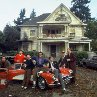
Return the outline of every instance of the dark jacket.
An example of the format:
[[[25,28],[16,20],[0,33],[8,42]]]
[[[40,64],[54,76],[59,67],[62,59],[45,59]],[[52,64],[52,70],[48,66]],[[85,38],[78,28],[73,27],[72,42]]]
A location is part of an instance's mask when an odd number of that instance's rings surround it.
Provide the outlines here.
[[[73,74],[75,75],[76,71],[76,58],[74,54],[72,53],[71,52],[69,56],[69,53],[66,57],[66,59],[70,59],[71,60],[67,62],[67,67],[73,70]]]
[[[53,64],[52,65],[55,67],[53,68],[59,69],[58,62],[57,61],[53,61]],[[51,68],[51,64],[49,61],[49,68]]]
[[[11,63],[7,60],[4,62],[0,61],[0,68],[9,68],[11,65]]]
[[[26,67],[25,69],[33,69],[35,66],[30,58],[30,60],[26,59],[28,60],[25,61]]]
[[[65,64],[67,64],[66,56],[63,58],[61,57],[58,62],[59,66],[60,67],[64,65]]]

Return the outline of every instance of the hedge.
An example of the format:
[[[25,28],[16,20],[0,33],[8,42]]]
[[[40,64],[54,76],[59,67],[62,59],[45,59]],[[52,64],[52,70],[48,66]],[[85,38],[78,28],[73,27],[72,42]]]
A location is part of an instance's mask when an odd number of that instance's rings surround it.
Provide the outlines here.
[[[74,53],[76,57],[77,64],[79,64],[82,59],[84,58],[88,58],[88,54],[87,51],[77,51],[79,52],[74,52]]]

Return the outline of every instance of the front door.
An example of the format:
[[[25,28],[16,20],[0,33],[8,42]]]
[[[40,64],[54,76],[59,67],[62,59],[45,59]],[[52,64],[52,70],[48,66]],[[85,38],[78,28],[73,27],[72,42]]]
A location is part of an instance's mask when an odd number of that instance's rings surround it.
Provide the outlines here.
[[[56,57],[56,45],[51,45],[50,48],[50,52],[51,54],[50,55],[54,57]]]

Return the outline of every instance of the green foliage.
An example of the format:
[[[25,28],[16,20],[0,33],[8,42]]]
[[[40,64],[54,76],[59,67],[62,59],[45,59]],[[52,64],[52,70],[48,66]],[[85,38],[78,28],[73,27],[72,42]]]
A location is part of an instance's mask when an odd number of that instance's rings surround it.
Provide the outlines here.
[[[97,51],[97,39],[93,39],[91,43],[91,50],[93,51]]]
[[[14,22],[16,25],[20,25],[24,23],[26,19],[25,18],[25,11],[26,13],[25,9],[26,8],[22,9],[20,13],[18,18],[17,19],[16,21],[14,18]]]
[[[77,52],[77,59],[89,58],[88,57],[88,53],[84,51],[82,52]]]
[[[32,18],[36,17],[36,12],[33,10],[35,9],[33,9],[30,15],[30,19],[34,19]]]
[[[73,6],[72,6],[70,10],[78,17],[84,22],[88,22],[91,18],[90,10],[88,5],[86,4],[90,3],[90,0],[72,0],[72,2],[71,2]]]
[[[0,52],[3,52],[4,48],[5,48],[4,43],[5,39],[4,35],[2,31],[0,31]]]
[[[88,53],[85,51],[77,51],[79,52],[74,52],[75,56],[76,56],[76,60],[77,62],[75,63],[79,64],[80,63],[80,59],[81,60],[84,58],[88,58]]]
[[[88,37],[88,38],[94,40],[91,42],[91,46],[93,51],[97,51],[97,20],[95,19],[93,19],[87,23],[86,31],[85,36]]]
[[[20,38],[20,32],[15,28],[17,27],[13,27],[9,25],[5,25],[7,26],[4,28],[3,34],[4,32],[5,42],[4,43],[6,47],[6,51],[13,50],[17,50],[18,45],[16,41],[17,40],[21,39]]]
[[[34,50],[32,51],[23,51],[26,56],[28,54],[32,56],[37,56],[38,54],[38,52]]]
[[[15,51],[11,50],[13,51],[8,51],[2,55],[11,56],[15,56],[18,52],[19,51]]]
[[[92,20],[88,22],[85,35],[86,36],[91,39],[97,39],[97,20],[96,19],[92,19]]]
[[[4,42],[4,36],[2,31],[0,31],[0,44],[3,44]]]
[[[23,52],[26,56],[28,54],[32,56],[37,56],[38,54],[38,52],[33,50],[34,51],[23,51]],[[19,54],[19,51],[15,51],[13,50],[11,51],[7,51],[6,53],[7,57],[8,55],[11,56],[15,56],[18,52]]]

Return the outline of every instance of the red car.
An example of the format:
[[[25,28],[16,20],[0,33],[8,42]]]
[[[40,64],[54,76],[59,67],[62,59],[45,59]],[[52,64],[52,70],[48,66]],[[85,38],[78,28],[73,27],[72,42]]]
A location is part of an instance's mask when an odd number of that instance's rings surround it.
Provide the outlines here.
[[[40,89],[46,89],[47,86],[52,86],[56,85],[55,82],[54,78],[55,78],[53,73],[49,72],[43,72],[41,71],[37,73],[37,84]],[[18,63],[16,63],[12,66],[11,66],[7,72],[7,80],[10,80],[8,81],[13,80],[23,80],[25,71],[26,70],[22,69],[22,64]],[[60,68],[60,69],[62,76],[62,77],[65,82],[65,84],[68,84],[69,83],[71,78],[72,78],[71,73],[72,75],[72,70],[67,68]],[[32,75],[30,81],[33,81],[33,72],[32,70]],[[0,75],[2,75],[2,72],[0,72]]]

